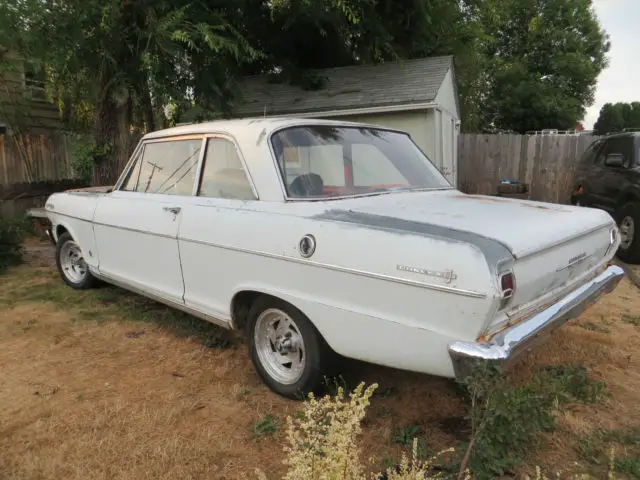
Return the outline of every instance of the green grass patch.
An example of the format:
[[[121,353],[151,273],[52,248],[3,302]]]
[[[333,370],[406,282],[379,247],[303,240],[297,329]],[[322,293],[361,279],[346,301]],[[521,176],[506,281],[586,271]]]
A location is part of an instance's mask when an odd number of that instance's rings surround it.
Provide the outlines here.
[[[626,314],[622,316],[622,321],[625,323],[630,324],[636,326],[640,326],[640,316],[626,315]]]
[[[56,271],[48,268],[30,268],[22,267],[11,270],[0,286],[0,308],[12,308],[25,303],[47,303],[67,312],[72,321],[118,321],[157,324],[182,337],[196,337],[206,348],[228,348],[234,344],[233,333],[210,323],[126,290],[108,285],[103,285],[95,289],[83,291],[74,290],[65,284]]]
[[[632,478],[640,478],[640,426],[636,426],[618,430],[598,429],[589,435],[579,438],[575,446],[575,450],[579,457],[590,465],[594,474],[603,476],[609,465],[611,448],[614,448],[614,471],[628,476]]]
[[[498,369],[487,366],[481,367],[473,377],[468,378],[466,384],[469,396],[469,416],[472,427],[472,438],[458,447],[458,461],[462,463],[462,459],[468,451],[468,465],[477,480],[488,480],[507,475],[514,475],[524,460],[538,448],[539,440],[538,433],[553,431],[556,427],[555,414],[562,405],[573,403],[597,403],[606,394],[604,383],[590,378],[586,368],[581,365],[562,365],[539,369],[530,382],[523,385],[512,385]]]
[[[611,331],[610,329],[605,326],[601,325],[591,322],[585,322],[580,324],[581,327],[587,330],[596,332],[601,333],[610,333]]]

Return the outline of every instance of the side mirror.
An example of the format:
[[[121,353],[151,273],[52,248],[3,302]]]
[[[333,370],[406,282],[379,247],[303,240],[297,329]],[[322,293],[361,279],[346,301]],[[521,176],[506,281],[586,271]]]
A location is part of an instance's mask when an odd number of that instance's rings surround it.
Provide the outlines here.
[[[615,167],[623,167],[624,165],[624,157],[622,154],[614,153],[606,156],[605,161],[605,165]]]

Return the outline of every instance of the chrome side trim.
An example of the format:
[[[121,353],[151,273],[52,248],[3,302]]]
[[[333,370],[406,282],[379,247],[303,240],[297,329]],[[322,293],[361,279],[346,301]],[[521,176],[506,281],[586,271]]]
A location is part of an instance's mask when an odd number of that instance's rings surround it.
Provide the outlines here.
[[[99,272],[95,267],[89,267],[91,273],[97,278],[105,282],[160,303],[188,314],[209,322],[222,328],[231,329],[231,320],[223,320],[177,302],[162,295],[146,291],[129,283],[114,279],[114,278]]]
[[[507,367],[522,353],[532,348],[542,336],[548,334],[568,321],[579,316],[601,296],[612,291],[624,276],[624,270],[616,265],[611,265],[602,273],[566,295],[535,315],[498,333],[487,342],[476,342],[458,341],[449,345],[448,350],[453,364],[455,376],[458,380],[463,380],[471,374],[477,365],[490,364]]]
[[[197,196],[201,181],[201,176],[203,168],[204,161],[206,156],[207,138],[203,136],[201,144],[201,149],[198,160],[198,164],[196,168],[194,183],[192,190],[192,196]]]
[[[286,261],[340,272],[395,283],[449,293],[475,298],[486,298],[487,294],[479,292],[441,285],[425,283],[388,275],[370,272],[313,261],[301,258],[290,257],[257,250],[248,249],[187,238],[180,238],[180,241],[197,244],[248,254],[262,256],[262,257]]]
[[[242,253],[256,255],[264,257],[312,266],[370,278],[422,288],[465,296],[473,298],[486,298],[486,294],[480,292],[441,285],[414,281],[398,277],[370,272],[318,262],[261,251],[226,245],[186,238],[182,238],[150,232],[132,228],[111,225],[87,220],[63,214],[56,214],[87,222],[91,222],[94,226],[101,226],[120,229],[132,232],[163,238],[173,239],[191,243],[204,245]]]
[[[177,236],[156,233],[133,228],[113,225],[93,221],[95,222],[92,222],[94,226],[102,226],[131,232],[143,234],[156,237],[177,240]]]

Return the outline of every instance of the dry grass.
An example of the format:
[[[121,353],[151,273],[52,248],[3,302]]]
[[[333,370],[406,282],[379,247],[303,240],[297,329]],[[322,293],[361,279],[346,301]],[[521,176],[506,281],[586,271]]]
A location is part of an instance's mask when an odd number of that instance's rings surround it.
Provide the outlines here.
[[[279,428],[274,437],[255,435],[254,424],[268,414],[281,421],[301,406],[271,394],[254,373],[241,338],[221,332],[213,327],[111,287],[90,292],[75,292],[63,285],[52,268],[48,248],[36,253],[32,244],[28,263],[0,279],[0,479],[74,479],[251,478],[257,466],[275,480],[285,472],[282,463],[283,428]],[[640,313],[640,293],[627,281],[578,320],[564,328],[516,370],[515,375],[525,380],[537,364],[581,363],[589,367],[594,377],[605,380],[612,397],[597,405],[576,407],[562,413],[559,430],[549,436],[534,462],[552,467],[579,459],[574,449],[577,439],[600,428],[617,430],[640,421],[640,327],[621,321],[622,315]],[[366,456],[399,458],[405,447],[392,442],[393,429],[414,425],[434,452],[464,440],[463,403],[454,384],[446,380],[352,362],[346,374],[349,385],[362,381],[380,384],[363,425],[362,450]],[[590,330],[579,325],[583,323],[606,324],[609,333]]]

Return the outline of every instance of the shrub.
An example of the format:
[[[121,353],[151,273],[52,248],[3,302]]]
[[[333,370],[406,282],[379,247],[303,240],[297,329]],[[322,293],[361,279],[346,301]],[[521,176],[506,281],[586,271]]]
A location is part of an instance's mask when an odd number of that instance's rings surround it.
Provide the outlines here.
[[[552,431],[555,427],[555,415],[561,405],[571,402],[597,403],[604,394],[605,384],[589,378],[586,368],[581,365],[562,365],[542,369],[536,373],[530,382],[520,386],[512,386],[496,367],[484,366],[465,382],[469,393],[471,402],[469,415],[472,423],[472,436],[469,443],[465,446],[466,453],[462,463],[463,469],[468,465],[478,480],[491,479],[514,472],[531,449],[536,433]]]
[[[284,448],[287,471],[284,480],[415,480],[452,479],[461,480],[497,478],[502,472],[513,471],[519,466],[525,451],[529,451],[536,432],[554,428],[554,414],[560,405],[569,401],[595,402],[603,392],[604,385],[589,379],[583,367],[578,365],[541,369],[531,382],[521,386],[512,386],[497,370],[489,368],[479,372],[467,382],[473,428],[471,439],[461,452],[465,457],[451,468],[451,457],[438,464],[441,455],[456,453],[456,449],[445,450],[423,462],[419,439],[413,437],[411,455],[403,454],[400,463],[387,468],[385,472],[367,476],[358,441],[361,425],[377,384],[365,388],[363,382],[348,395],[341,386],[337,391],[318,399],[311,395],[295,418],[287,417],[287,444]],[[635,473],[638,465],[629,459],[615,459],[610,450],[608,479],[614,479],[614,470]],[[587,477],[580,474],[547,474],[536,467],[535,480],[554,478],[578,479]],[[411,427],[396,431],[394,441],[407,445],[409,437],[419,432]],[[258,470],[257,475],[264,480],[266,476]]]
[[[23,221],[5,217],[0,217],[0,273],[4,273],[8,267],[21,263],[23,253],[22,242],[26,233],[26,229]]]

